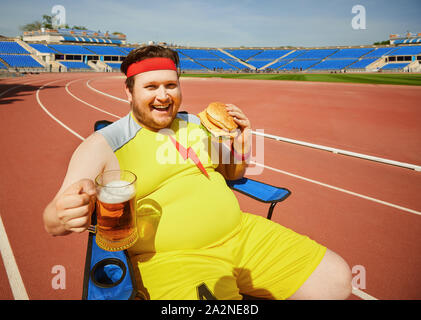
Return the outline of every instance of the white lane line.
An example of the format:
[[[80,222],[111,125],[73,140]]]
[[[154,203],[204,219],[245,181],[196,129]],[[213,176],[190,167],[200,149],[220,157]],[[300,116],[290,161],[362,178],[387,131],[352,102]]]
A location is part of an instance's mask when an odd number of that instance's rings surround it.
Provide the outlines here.
[[[6,232],[2,219],[0,214],[0,251],[1,255],[6,271],[8,277],[11,290],[15,300],[30,300],[27,293],[12,250]]]
[[[103,92],[92,87],[89,83],[91,80],[88,80],[86,83],[87,87],[94,91],[103,95],[117,100],[120,101],[127,103],[128,103],[128,100],[122,99],[111,95]]]
[[[285,171],[278,169],[262,164],[250,161],[252,163],[258,166],[260,166],[270,170],[290,176],[299,179],[312,183],[328,188],[341,192],[367,200],[387,206],[404,211],[418,215],[421,215],[421,212],[411,209],[397,205],[381,200],[367,196],[354,192],[341,188],[337,187],[324,183],[311,179],[307,178]]]
[[[52,83],[63,80],[61,79],[57,80],[55,80],[47,83],[40,87],[36,92],[36,98],[38,103],[45,112],[55,121],[67,130],[73,134],[77,137],[82,140],[85,140],[85,138],[84,138],[76,132],[74,131],[58,119],[52,114],[49,111],[42,103],[40,100],[39,96],[39,92],[46,86]]]
[[[72,93],[70,91],[68,87],[70,84],[80,80],[82,79],[77,79],[72,81],[71,81],[66,84],[65,89],[72,97],[90,107],[94,109],[112,116],[116,118],[120,119],[121,117],[109,112],[95,106],[94,106],[79,98]]]
[[[372,296],[365,292],[353,287],[352,290],[352,294],[353,294],[359,297],[364,300],[380,300]]]
[[[416,165],[393,160],[364,154],[359,153],[341,149],[329,147],[321,145],[306,142],[287,138],[258,132],[252,131],[253,134],[263,136],[267,138],[273,139],[277,141],[281,141],[294,144],[312,148],[327,151],[332,152],[336,154],[340,154],[372,161],[390,165],[392,165],[414,170],[420,172],[421,170],[421,166]]]

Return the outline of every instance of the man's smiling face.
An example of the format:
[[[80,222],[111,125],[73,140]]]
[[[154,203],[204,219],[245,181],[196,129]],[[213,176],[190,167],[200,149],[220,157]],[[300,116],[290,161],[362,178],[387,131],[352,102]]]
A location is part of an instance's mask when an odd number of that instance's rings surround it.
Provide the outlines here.
[[[126,92],[135,117],[141,126],[153,131],[158,131],[164,128],[169,127],[176,115],[181,104],[182,97],[178,75],[176,71],[170,70],[156,70],[137,74],[135,78],[132,94],[126,87]]]

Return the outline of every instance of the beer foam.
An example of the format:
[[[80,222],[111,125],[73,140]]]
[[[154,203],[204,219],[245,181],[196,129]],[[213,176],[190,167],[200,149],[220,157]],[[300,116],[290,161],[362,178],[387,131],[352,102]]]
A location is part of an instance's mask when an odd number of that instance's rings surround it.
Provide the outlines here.
[[[131,199],[135,194],[135,188],[131,183],[130,185],[128,181],[117,180],[108,183],[103,187],[101,189],[98,196],[99,201],[112,204],[115,203],[121,203]]]

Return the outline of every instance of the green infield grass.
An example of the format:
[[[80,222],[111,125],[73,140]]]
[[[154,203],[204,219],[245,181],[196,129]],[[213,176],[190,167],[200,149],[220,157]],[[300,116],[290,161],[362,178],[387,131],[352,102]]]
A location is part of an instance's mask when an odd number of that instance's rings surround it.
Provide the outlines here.
[[[338,82],[355,83],[378,84],[409,85],[421,85],[421,74],[402,73],[394,74],[384,74],[380,73],[372,74],[358,73],[336,74],[306,74],[302,73],[276,74],[218,74],[182,74],[181,77],[216,77],[221,78],[244,79],[269,80],[309,81],[324,82]]]

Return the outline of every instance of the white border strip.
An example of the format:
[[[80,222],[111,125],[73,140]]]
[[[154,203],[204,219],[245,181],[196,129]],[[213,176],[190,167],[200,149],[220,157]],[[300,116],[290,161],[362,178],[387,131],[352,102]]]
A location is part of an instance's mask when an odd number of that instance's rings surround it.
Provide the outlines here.
[[[377,157],[359,153],[349,151],[321,145],[306,142],[273,135],[260,132],[252,131],[253,134],[276,140],[299,145],[327,151],[332,152],[336,154],[341,154],[345,155],[359,158],[391,165],[412,169],[418,172],[421,172],[421,166],[411,164],[388,159]],[[89,85],[90,79],[85,83],[90,89],[96,92],[111,98],[124,102],[128,103],[128,101],[108,94],[96,89]]]
[[[273,171],[277,172],[296,178],[309,182],[338,191],[367,200],[371,201],[387,206],[421,216],[421,212],[411,209],[397,205],[384,201],[374,198],[370,197],[354,192],[344,189],[327,184],[314,180],[307,178],[294,174],[278,169],[265,165],[251,161],[250,162],[258,166],[260,166]]]
[[[378,300],[378,299],[370,295],[365,292],[353,287],[352,288],[352,294],[359,297],[364,300]]]
[[[341,154],[373,161],[379,162],[391,165],[412,169],[416,171],[421,171],[421,166],[411,164],[397,161],[363,154],[349,151],[315,144],[310,143],[278,136],[263,133],[254,131],[252,131],[253,134],[262,136],[279,141],[291,143],[299,145],[318,149],[332,152],[337,154]]]
[[[3,261],[9,281],[10,287],[12,291],[15,300],[30,300],[27,293],[12,250],[6,232],[2,219],[0,214],[0,250],[1,256]]]

